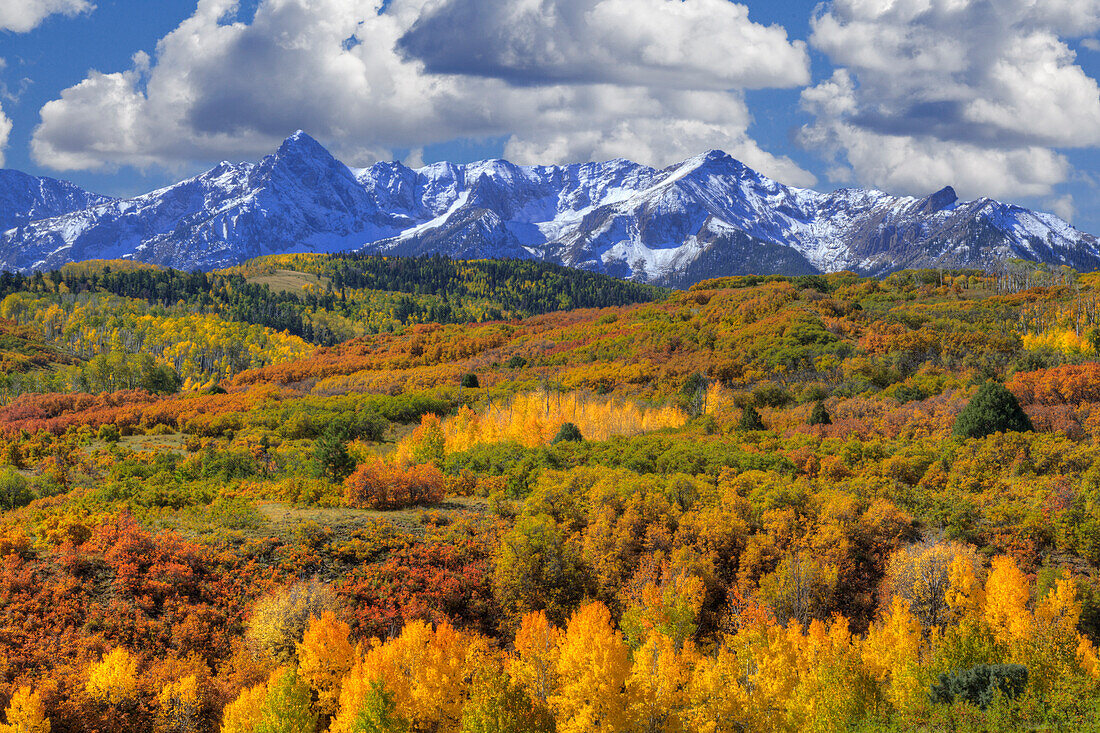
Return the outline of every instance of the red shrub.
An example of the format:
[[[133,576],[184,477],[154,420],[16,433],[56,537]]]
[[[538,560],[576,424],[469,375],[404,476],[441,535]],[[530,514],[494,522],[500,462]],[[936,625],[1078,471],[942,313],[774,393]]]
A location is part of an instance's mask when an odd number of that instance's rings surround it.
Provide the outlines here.
[[[419,464],[406,467],[398,466],[376,459],[363,464],[345,481],[345,497],[349,506],[382,510],[399,509],[418,504],[436,503],[443,498],[443,476],[439,469],[430,464]]]

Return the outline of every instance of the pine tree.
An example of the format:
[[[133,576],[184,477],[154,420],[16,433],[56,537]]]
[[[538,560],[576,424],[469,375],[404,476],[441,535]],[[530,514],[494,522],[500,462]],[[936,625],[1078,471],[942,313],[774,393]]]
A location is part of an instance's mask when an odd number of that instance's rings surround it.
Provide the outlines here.
[[[766,428],[759,413],[751,404],[743,409],[738,425],[738,429],[744,431],[753,431],[766,429]]]
[[[810,415],[808,422],[809,425],[828,425],[832,423],[831,418],[825,406],[823,401],[818,401],[815,405]]]
[[[584,440],[580,430],[576,424],[571,422],[564,422],[552,442],[555,444],[561,442],[579,442]]]
[[[1003,385],[995,382],[985,382],[959,415],[954,426],[953,433],[956,437],[967,438],[981,438],[997,432],[1028,432],[1034,429],[1030,420],[1019,404],[1014,395]]]
[[[316,440],[314,448],[314,461],[316,473],[321,477],[337,482],[342,481],[355,470],[355,461],[347,451],[344,431],[330,428]]]

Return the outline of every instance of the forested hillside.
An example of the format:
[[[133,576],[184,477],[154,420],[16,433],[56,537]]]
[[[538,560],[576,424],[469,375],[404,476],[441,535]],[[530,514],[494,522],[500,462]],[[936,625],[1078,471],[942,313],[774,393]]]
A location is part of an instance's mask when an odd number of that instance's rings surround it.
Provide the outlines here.
[[[603,307],[652,301],[667,293],[661,289],[543,263],[516,260],[456,262],[443,258],[385,258],[350,254],[277,256],[258,259],[227,271],[187,273],[128,261],[92,261],[67,265],[60,270],[28,276],[0,272],[0,317],[28,327],[58,353],[52,358],[31,360],[26,368],[0,371],[0,393],[52,391],[108,391],[136,388],[158,393],[203,387],[251,368],[309,355],[315,345],[332,345],[359,335],[397,331],[421,322],[449,324],[497,321],[574,308]],[[49,363],[71,365],[66,369],[32,369]]]
[[[905,271],[880,280],[851,275],[723,278],[671,293],[528,263],[293,256],[203,275],[111,263],[75,266],[41,276],[1,278],[3,330],[7,392],[0,411],[0,697],[9,729],[22,731],[335,732],[1081,730],[1100,725],[1100,277],[1015,263],[1003,271]],[[270,320],[291,312],[314,330],[295,332]]]

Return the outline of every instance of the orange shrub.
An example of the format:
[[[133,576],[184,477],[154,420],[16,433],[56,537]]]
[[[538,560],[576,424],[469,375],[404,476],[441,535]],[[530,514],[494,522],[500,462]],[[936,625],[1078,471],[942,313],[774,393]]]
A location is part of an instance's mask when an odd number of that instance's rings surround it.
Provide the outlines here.
[[[1013,392],[1023,405],[1037,404],[1054,405],[1067,404],[1074,405],[1081,402],[1100,402],[1100,364],[1091,362],[1082,364],[1068,365],[1028,372],[1018,373],[1006,383],[1006,387]]]
[[[443,498],[443,476],[440,470],[432,464],[417,464],[405,467],[387,463],[379,458],[363,464],[345,480],[345,497],[349,506],[382,510],[400,509],[414,505],[436,503]]]

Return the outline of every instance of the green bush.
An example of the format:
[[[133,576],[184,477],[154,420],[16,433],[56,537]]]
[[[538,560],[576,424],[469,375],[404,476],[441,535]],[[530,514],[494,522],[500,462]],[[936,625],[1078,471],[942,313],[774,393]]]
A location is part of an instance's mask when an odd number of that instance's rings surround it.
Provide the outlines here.
[[[823,402],[819,400],[815,405],[810,415],[808,422],[809,425],[829,425],[832,421],[830,416]]]
[[[107,443],[117,443],[120,439],[120,432],[118,426],[112,423],[101,425],[97,432],[97,438]]]
[[[789,391],[780,385],[773,382],[769,382],[756,386],[753,391],[753,398],[756,406],[761,407],[770,407],[774,408],[785,407],[793,402],[793,398]]]
[[[983,384],[975,395],[959,415],[954,425],[953,434],[958,437],[967,438],[981,438],[997,432],[1028,432],[1034,429],[1030,420],[1012,393],[1001,384],[989,381]]]
[[[578,427],[573,422],[565,422],[551,443],[555,444],[566,441],[577,442],[583,441],[583,437]]]
[[[330,428],[314,442],[314,474],[320,478],[327,478],[335,482],[341,482],[355,470],[355,461],[347,451],[345,434],[340,430]]]
[[[476,389],[480,387],[479,381],[477,375],[473,373],[466,373],[461,380],[461,387],[466,388]]]
[[[981,664],[966,670],[959,671],[951,674],[941,673],[937,682],[932,684],[930,691],[931,700],[935,703],[951,704],[954,700],[959,699],[985,710],[992,702],[998,690],[1008,699],[1013,699],[1022,694],[1026,688],[1028,677],[1028,672],[1025,666],[1017,664]]]
[[[19,508],[28,504],[35,498],[28,481],[17,471],[10,467],[4,467],[0,472],[0,508],[7,510]]]
[[[742,411],[738,426],[738,430],[749,431],[765,430],[766,428],[758,411],[751,405],[745,407]]]

